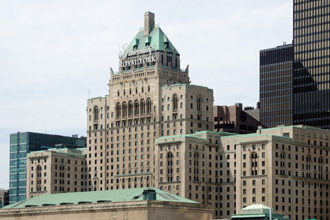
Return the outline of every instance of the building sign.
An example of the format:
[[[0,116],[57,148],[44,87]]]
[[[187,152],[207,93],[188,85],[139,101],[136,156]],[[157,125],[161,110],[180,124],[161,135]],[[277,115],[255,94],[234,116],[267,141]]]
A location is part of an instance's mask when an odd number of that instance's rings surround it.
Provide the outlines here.
[[[125,44],[123,47],[123,49],[119,54],[120,63],[120,67],[125,67],[129,66],[142,64],[156,62],[157,59],[156,58],[155,53],[154,55],[155,49],[151,46],[147,46],[144,48],[137,50],[132,50],[131,52]],[[144,54],[148,54],[148,56],[144,56],[139,58],[135,57],[131,59],[129,57],[140,55],[146,55]]]

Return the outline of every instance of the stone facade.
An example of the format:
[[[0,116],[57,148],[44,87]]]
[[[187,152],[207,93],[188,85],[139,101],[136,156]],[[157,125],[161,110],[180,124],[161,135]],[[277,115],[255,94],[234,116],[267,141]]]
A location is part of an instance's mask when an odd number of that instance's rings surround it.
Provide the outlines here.
[[[32,152],[27,155],[27,176],[27,198],[29,198],[44,194],[50,194],[68,192],[76,192],[85,191],[85,186],[87,177],[87,172],[85,156],[82,149],[69,149],[50,149],[49,150]]]
[[[120,63],[119,73],[114,73],[111,69],[111,79],[109,83],[109,96],[89,99],[87,105],[87,162],[89,175],[92,179],[87,185],[87,190],[103,190],[155,186],[154,151],[154,140],[161,136],[184,134],[205,130],[212,130],[213,104],[213,90],[200,86],[191,85],[188,76],[188,67],[184,70],[180,70],[180,55],[160,28],[151,23],[154,19],[149,12],[144,16],[148,25],[147,30],[140,31],[123,53]],[[149,41],[154,50],[149,53],[141,53],[149,47]],[[153,27],[149,32],[148,27]],[[155,57],[156,61],[150,59]],[[146,63],[137,63],[141,61]]]
[[[203,131],[188,135],[180,135],[168,137],[162,137],[156,140],[156,162],[155,168],[157,172],[156,177],[156,187],[202,203],[212,205],[215,209],[214,214],[215,218],[230,218],[231,214],[236,214],[243,208],[252,204],[263,204],[273,208],[275,212],[283,214],[293,219],[329,219],[329,189],[330,185],[329,172],[330,163],[329,144],[330,131],[302,126],[291,126],[259,130],[255,134],[235,135],[227,133],[221,133]]]
[[[159,27],[154,25],[152,15],[148,12],[145,17],[147,28],[140,31],[120,56],[119,73],[111,71],[108,96],[89,99],[87,103],[87,141],[85,173],[77,183],[80,187],[71,186],[69,191],[63,185],[61,192],[70,191],[98,191],[147,187],[155,187],[214,207],[213,218],[228,218],[248,205],[260,203],[273,208],[275,212],[283,214],[293,219],[315,218],[329,220],[329,141],[330,131],[302,126],[293,126],[259,130],[252,134],[237,134],[213,131],[213,91],[206,87],[191,85],[188,74],[188,67],[184,70],[180,70],[180,55]],[[42,173],[53,173],[55,170],[46,170],[52,167],[40,158]],[[30,168],[37,169],[40,155],[36,155]],[[69,170],[64,158],[64,170]],[[67,184],[68,179],[63,179],[60,184]],[[44,185],[34,187],[35,188],[43,189]],[[54,165],[60,161],[51,160]],[[152,50],[148,46],[155,44]],[[69,178],[75,177],[73,172]],[[75,181],[70,179],[70,184]]]
[[[20,209],[0,210],[0,219],[13,220],[29,220],[32,218],[36,220],[56,220],[60,219],[81,220],[88,220],[92,219],[105,220],[111,219],[126,220],[156,220],[179,219],[186,220],[190,219],[203,220],[208,220],[212,218],[212,211],[203,207],[199,207],[198,205],[179,205],[175,203],[171,203],[155,201],[152,202],[148,201],[141,201],[137,202],[125,202],[114,204],[97,204],[67,205],[52,207],[35,207]]]
[[[0,208],[1,208],[9,204],[9,190],[6,190],[0,189]]]

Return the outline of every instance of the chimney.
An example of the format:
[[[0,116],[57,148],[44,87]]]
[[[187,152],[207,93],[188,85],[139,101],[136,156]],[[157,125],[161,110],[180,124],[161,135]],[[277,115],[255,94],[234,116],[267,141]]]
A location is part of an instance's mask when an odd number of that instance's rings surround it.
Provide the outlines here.
[[[155,20],[154,17],[155,17],[154,13],[147,11],[144,15],[144,36],[150,35],[149,34],[153,28],[155,24]]]

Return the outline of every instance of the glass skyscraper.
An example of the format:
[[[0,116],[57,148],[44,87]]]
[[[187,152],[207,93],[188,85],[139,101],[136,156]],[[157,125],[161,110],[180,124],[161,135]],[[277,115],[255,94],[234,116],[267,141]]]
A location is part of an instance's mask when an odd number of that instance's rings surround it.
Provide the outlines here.
[[[267,62],[270,60],[274,61],[286,59],[286,55],[274,52],[282,49],[280,48],[273,48],[260,51],[260,121],[268,127],[273,127],[277,125],[289,125],[290,119],[292,124],[300,124],[309,125],[326,129],[330,129],[330,33],[330,0],[293,0],[293,55],[291,61],[293,63],[292,72],[279,77],[288,80],[287,86],[291,85],[291,88],[287,88],[287,92],[292,91],[291,104],[291,109],[289,112],[288,98],[284,98],[278,93],[283,84],[277,84],[270,80],[265,71],[270,73],[274,71],[283,73],[285,66],[276,65],[276,70],[272,69]],[[279,88],[274,85],[281,85]]]
[[[293,120],[293,124],[301,124],[310,125],[322,128],[330,129],[330,68],[330,34],[330,0],[294,0],[293,20],[294,56],[294,74],[293,87],[294,91]]]
[[[263,50],[260,51],[260,105],[262,106],[262,110],[260,113],[260,120],[266,127],[273,127],[279,124],[286,125],[292,125],[293,121],[292,113],[293,85],[293,44],[285,45]]]
[[[69,148],[80,148],[86,146],[86,142],[85,138],[71,137],[62,136],[58,135],[42,134],[38,133],[26,132],[22,133],[18,132],[10,135],[10,155],[9,198],[10,204],[27,199],[26,198],[26,157],[27,153],[34,151],[43,150],[50,148],[60,148],[64,147]]]

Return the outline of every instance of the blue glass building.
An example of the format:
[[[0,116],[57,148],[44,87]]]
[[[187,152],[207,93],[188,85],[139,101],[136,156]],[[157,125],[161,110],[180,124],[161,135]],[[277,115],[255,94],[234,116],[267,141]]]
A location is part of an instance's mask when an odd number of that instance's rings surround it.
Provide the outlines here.
[[[10,135],[10,155],[9,188],[9,203],[11,204],[16,202],[21,201],[26,199],[26,157],[27,153],[31,152],[45,149],[50,148],[60,148],[64,147],[69,148],[80,148],[86,146],[86,142],[85,138],[71,137],[56,135],[27,132],[22,133],[18,132]]]

